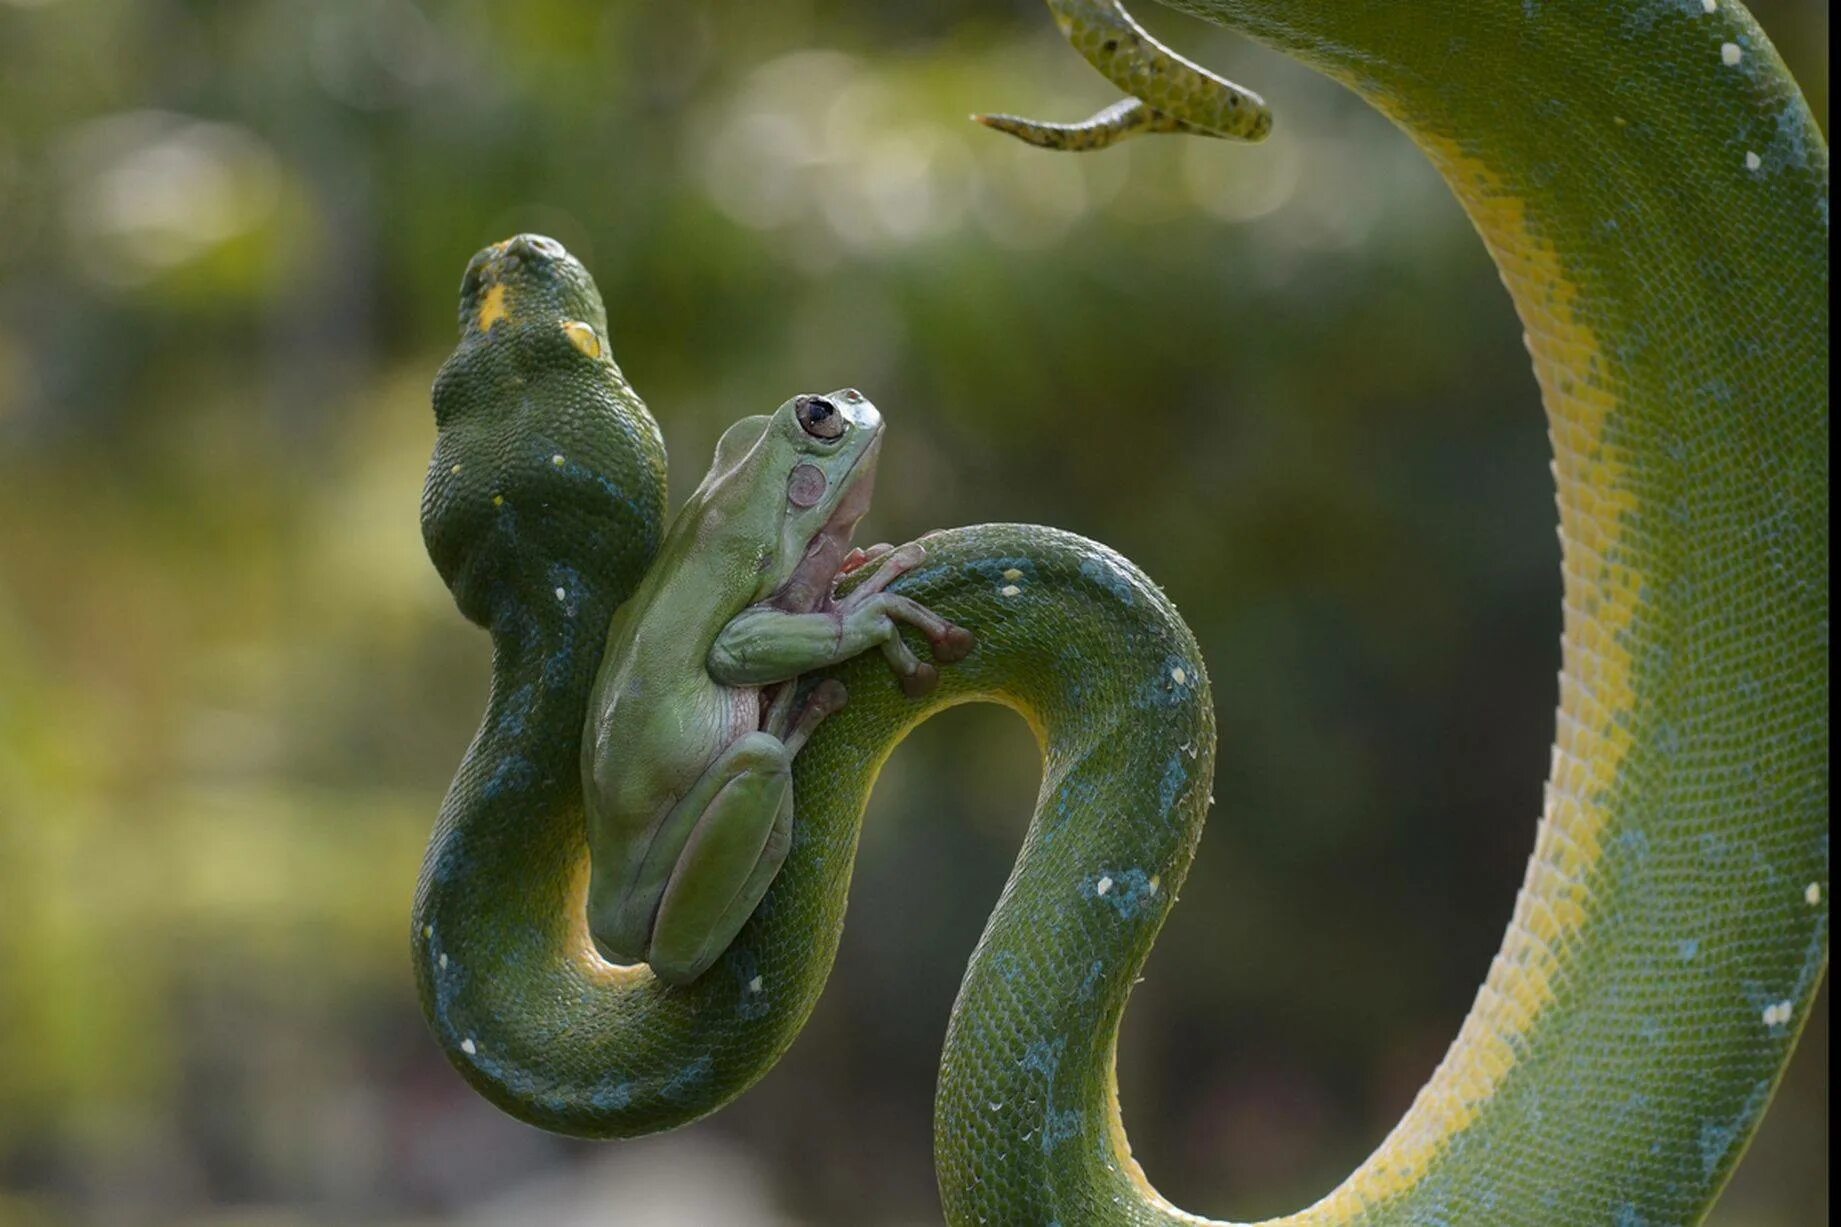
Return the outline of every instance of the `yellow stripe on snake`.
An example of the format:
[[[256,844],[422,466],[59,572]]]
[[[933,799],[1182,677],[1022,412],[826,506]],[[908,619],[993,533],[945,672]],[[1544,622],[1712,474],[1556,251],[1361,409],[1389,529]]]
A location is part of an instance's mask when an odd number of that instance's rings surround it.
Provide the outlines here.
[[[1828,161],[1825,143],[1769,41],[1735,0],[1434,0],[1405,6],[1349,0],[1185,0],[1176,7],[1246,32],[1341,81],[1400,125],[1441,171],[1488,245],[1523,322],[1552,433],[1565,592],[1556,742],[1536,844],[1504,943],[1450,1051],[1396,1130],[1344,1183],[1284,1223],[1659,1225],[1698,1222],[1726,1182],[1771,1097],[1825,971],[1828,942]],[[859,658],[803,678],[839,680],[850,696],[791,763],[797,803],[787,857],[757,910],[709,970],[680,986],[603,960],[590,936],[581,741],[608,621],[646,575],[665,527],[663,452],[655,426],[605,350],[606,317],[587,272],[553,244],[522,238],[477,256],[463,288],[461,343],[436,384],[438,438],[424,503],[424,534],[463,612],[492,631],[496,658],[488,711],[442,809],[414,907],[413,960],[428,1019],[455,1066],[490,1100],[527,1121],[580,1136],[631,1136],[683,1124],[723,1105],[770,1069],[811,1013],[837,949],[862,810],[881,764],[910,729],[946,705],[985,699],[1021,710],[1043,746],[1043,788],[1015,868],[968,967],[945,1042],[936,1113],[936,1161],[948,1221],[1037,1227],[1201,1222],[1158,1197],[1131,1157],[1118,1107],[1112,1060],[1125,1000],[1190,864],[1208,803],[1214,740],[1211,693],[1196,642],[1156,586],[1112,551],[1053,529],[997,524],[930,535],[924,562],[888,587],[976,633],[977,647],[924,698],[909,698],[880,660]],[[1172,55],[1108,0],[1050,0],[1064,31],[1130,97],[1084,124],[989,121],[1039,145],[1093,149],[1144,132],[1260,138],[1271,124],[1259,99]]]

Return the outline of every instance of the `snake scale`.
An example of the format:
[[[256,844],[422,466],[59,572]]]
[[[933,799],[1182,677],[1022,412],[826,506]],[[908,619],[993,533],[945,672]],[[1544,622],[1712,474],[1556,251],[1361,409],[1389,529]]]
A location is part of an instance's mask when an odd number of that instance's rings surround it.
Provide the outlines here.
[[[1500,952],[1446,1057],[1383,1145],[1335,1190],[1282,1223],[1656,1225],[1698,1222],[1730,1175],[1773,1092],[1825,972],[1828,941],[1828,156],[1808,109],[1763,32],[1735,0],[1430,0],[1410,6],[1347,0],[1179,0],[1175,7],[1246,32],[1342,82],[1401,126],[1440,170],[1486,242],[1523,321],[1552,436],[1565,591],[1556,739],[1534,851]],[[908,731],[946,705],[986,699],[1021,711],[1043,747],[1042,791],[1013,871],[968,967],[947,1033],[936,1108],[936,1158],[944,1211],[952,1224],[1163,1224],[1203,1222],[1158,1197],[1131,1157],[1118,1109],[1112,1056],[1126,998],[1191,862],[1208,804],[1213,755],[1212,699],[1199,649],[1167,600],[1132,564],[1102,546],[1047,528],[994,524],[929,535],[927,562],[892,587],[977,633],[978,647],[926,699],[908,699],[876,660],[833,668],[852,696],[794,762],[798,811],[790,853],[758,910],[708,974],[680,989],[598,958],[588,936],[579,740],[605,626],[645,571],[665,519],[664,455],[657,429],[611,359],[602,305],[585,270],[552,242],[523,236],[476,256],[462,290],[460,343],[434,390],[439,433],[422,508],[428,549],[464,613],[491,631],[495,660],[488,709],[442,809],[414,904],[413,960],[425,1011],[447,1055],[481,1094],[526,1121],[577,1136],[631,1136],[684,1124],[726,1103],[770,1069],[810,1014],[837,950],[860,819],[880,765]],[[1052,0],[1064,30],[1130,97],[1081,126],[992,118],[1037,145],[1090,149],[1141,132],[1263,136],[1264,104],[1156,45],[1110,0]]]

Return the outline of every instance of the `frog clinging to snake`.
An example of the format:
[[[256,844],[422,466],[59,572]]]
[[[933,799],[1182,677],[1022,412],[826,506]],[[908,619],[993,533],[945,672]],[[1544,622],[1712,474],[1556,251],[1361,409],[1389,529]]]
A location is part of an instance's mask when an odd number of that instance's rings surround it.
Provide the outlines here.
[[[970,960],[947,1030],[934,1119],[942,1208],[953,1225],[1202,1224],[1158,1195],[1130,1154],[1112,1064],[1124,1004],[1192,859],[1209,803],[1215,741],[1211,689],[1197,643],[1160,589],[1116,552],[1053,528],[993,524],[933,533],[902,548],[852,549],[882,439],[882,414],[855,390],[802,395],[733,427],[687,508],[667,519],[660,433],[613,360],[606,313],[587,271],[553,241],[521,235],[475,256],[462,287],[459,344],[435,383],[437,439],[422,506],[425,539],[463,614],[490,630],[495,662],[486,713],[444,803],[416,894],[412,943],[419,994],[442,1049],[479,1092],[522,1120],[581,1137],[627,1137],[681,1125],[726,1104],[769,1070],[809,1017],[836,953],[862,810],[881,765],[908,731],[944,707],[982,699],[1022,712],[1042,747],[1042,790],[1009,881]],[[1705,1216],[1766,1109],[1825,973],[1828,947],[1828,156],[1823,136],[1768,39],[1737,0],[1433,0],[1409,7],[1349,0],[1182,0],[1176,7],[1246,32],[1339,80],[1402,127],[1442,174],[1486,243],[1521,318],[1550,426],[1565,591],[1556,739],[1534,850],[1500,951],[1449,1051],[1398,1126],[1344,1182],[1282,1224],[1679,1224]],[[1049,0],[1068,39],[1128,97],[1079,124],[984,116],[986,124],[1049,150],[1096,150],[1144,133],[1260,140],[1273,125],[1262,100],[1163,48],[1113,0]]]

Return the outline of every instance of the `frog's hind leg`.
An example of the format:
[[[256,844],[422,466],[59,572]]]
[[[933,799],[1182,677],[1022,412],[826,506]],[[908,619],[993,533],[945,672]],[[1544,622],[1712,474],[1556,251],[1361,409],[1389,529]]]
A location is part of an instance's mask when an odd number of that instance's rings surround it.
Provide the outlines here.
[[[778,686],[762,717],[762,730],[783,741],[787,746],[789,756],[795,755],[823,719],[846,706],[848,692],[842,683],[830,678],[822,680],[805,695],[803,703],[797,701],[799,679],[794,678]]]
[[[665,887],[653,926],[647,960],[661,980],[681,985],[697,978],[726,950],[758,904],[784,860],[790,845],[792,810],[791,753],[784,742],[765,732],[754,732],[740,738],[710,766],[704,778],[721,782],[694,825]]]
[[[848,691],[841,682],[828,678],[820,682],[807,697],[805,703],[783,739],[789,756],[795,756],[823,720],[843,708],[848,701]]]
[[[654,930],[664,894],[682,862],[688,841],[722,794],[734,784],[737,772],[757,767],[761,754],[749,754],[745,736],[714,760],[661,819],[648,847],[638,861],[629,865],[611,851],[595,847],[592,825],[587,921],[594,942],[602,957],[620,965],[651,961]],[[777,747],[778,739],[765,738]]]
[[[777,684],[772,688],[771,697],[763,709],[760,725],[761,730],[783,741],[792,722],[798,688],[798,677]]]
[[[653,932],[649,961],[660,978],[675,984],[695,979],[719,957],[752,914],[783,863],[790,846],[793,806],[790,762],[820,723],[847,703],[847,690],[838,680],[826,678],[811,690],[788,725],[787,716],[793,711],[796,680],[787,682],[768,708],[768,729],[743,737],[708,770],[705,780],[727,776],[697,822],[663,894]],[[766,814],[772,813],[763,839],[756,838]]]

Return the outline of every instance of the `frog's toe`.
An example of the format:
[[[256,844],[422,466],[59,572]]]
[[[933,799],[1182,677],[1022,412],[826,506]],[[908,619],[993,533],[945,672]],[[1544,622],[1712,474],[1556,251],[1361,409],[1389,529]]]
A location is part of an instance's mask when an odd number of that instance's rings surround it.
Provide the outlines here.
[[[809,705],[827,716],[844,708],[848,701],[848,691],[843,683],[834,678],[825,678],[814,688],[807,701]]]
[[[928,663],[920,662],[912,673],[901,676],[900,687],[909,698],[921,698],[931,693],[937,686],[939,679],[938,670]]]
[[[886,543],[879,543],[866,548],[858,547],[852,548],[840,562],[837,571],[837,578],[841,579],[862,568],[877,562],[892,551],[894,547]]]
[[[932,653],[935,660],[945,663],[953,663],[964,659],[975,648],[976,638],[971,631],[955,624],[948,624],[938,636],[931,640]]]

